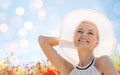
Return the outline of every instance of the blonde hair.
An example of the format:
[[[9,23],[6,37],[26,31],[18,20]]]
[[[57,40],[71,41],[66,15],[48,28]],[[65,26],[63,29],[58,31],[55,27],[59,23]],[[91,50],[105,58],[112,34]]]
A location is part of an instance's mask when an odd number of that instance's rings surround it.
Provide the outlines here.
[[[85,21],[81,21],[80,24],[85,23],[91,24],[96,26],[93,22],[87,21],[89,20],[83,20]],[[98,27],[96,27],[96,28],[97,28]]]

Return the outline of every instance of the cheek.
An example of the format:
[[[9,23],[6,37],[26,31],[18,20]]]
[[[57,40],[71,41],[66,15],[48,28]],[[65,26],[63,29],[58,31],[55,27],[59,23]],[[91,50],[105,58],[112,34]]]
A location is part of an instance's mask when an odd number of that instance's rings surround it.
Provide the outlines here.
[[[97,39],[92,40],[95,42],[93,42],[94,46],[95,48],[98,44],[99,43]]]
[[[80,35],[79,34],[75,34],[73,37],[73,41],[75,42],[79,40],[78,39],[80,38]]]
[[[96,47],[99,43],[99,40],[97,38],[96,43]]]
[[[97,39],[96,37],[91,36],[87,38],[89,39],[91,43],[96,43]]]
[[[81,34],[77,33],[75,33],[74,36],[74,38],[80,38]]]
[[[73,43],[75,47],[76,45],[78,40],[78,36],[76,35],[74,35],[73,38]]]

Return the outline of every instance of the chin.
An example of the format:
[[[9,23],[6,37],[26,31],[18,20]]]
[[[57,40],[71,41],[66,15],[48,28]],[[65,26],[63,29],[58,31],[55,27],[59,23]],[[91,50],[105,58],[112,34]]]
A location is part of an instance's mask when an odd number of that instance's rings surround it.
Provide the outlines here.
[[[80,45],[78,46],[76,47],[78,48],[88,48],[88,45]]]

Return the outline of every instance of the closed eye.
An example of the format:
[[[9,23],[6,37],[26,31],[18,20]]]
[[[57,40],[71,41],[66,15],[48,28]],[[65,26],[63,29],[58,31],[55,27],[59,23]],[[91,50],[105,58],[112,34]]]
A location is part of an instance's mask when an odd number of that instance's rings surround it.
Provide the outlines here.
[[[83,31],[77,31],[77,33],[83,33]]]
[[[94,33],[92,32],[88,32],[89,35],[94,35]]]

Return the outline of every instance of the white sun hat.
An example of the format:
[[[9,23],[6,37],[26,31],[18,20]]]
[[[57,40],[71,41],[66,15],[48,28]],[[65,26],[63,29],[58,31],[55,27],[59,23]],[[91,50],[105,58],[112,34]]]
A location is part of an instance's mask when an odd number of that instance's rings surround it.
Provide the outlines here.
[[[79,61],[77,50],[75,48],[73,42],[73,35],[76,28],[80,23],[80,22],[85,21],[86,21],[86,20],[91,22],[95,24],[97,26],[99,33],[99,42],[98,46],[94,49],[94,55],[97,57],[99,57],[103,55],[110,55],[108,56],[112,55],[114,49],[116,45],[116,40],[113,28],[111,23],[107,18],[106,16],[102,14],[95,11],[96,10],[86,9],[78,9],[80,10],[75,10],[67,14],[64,19],[61,26],[60,33],[60,47],[66,56],[67,58],[72,64],[77,65]]]

